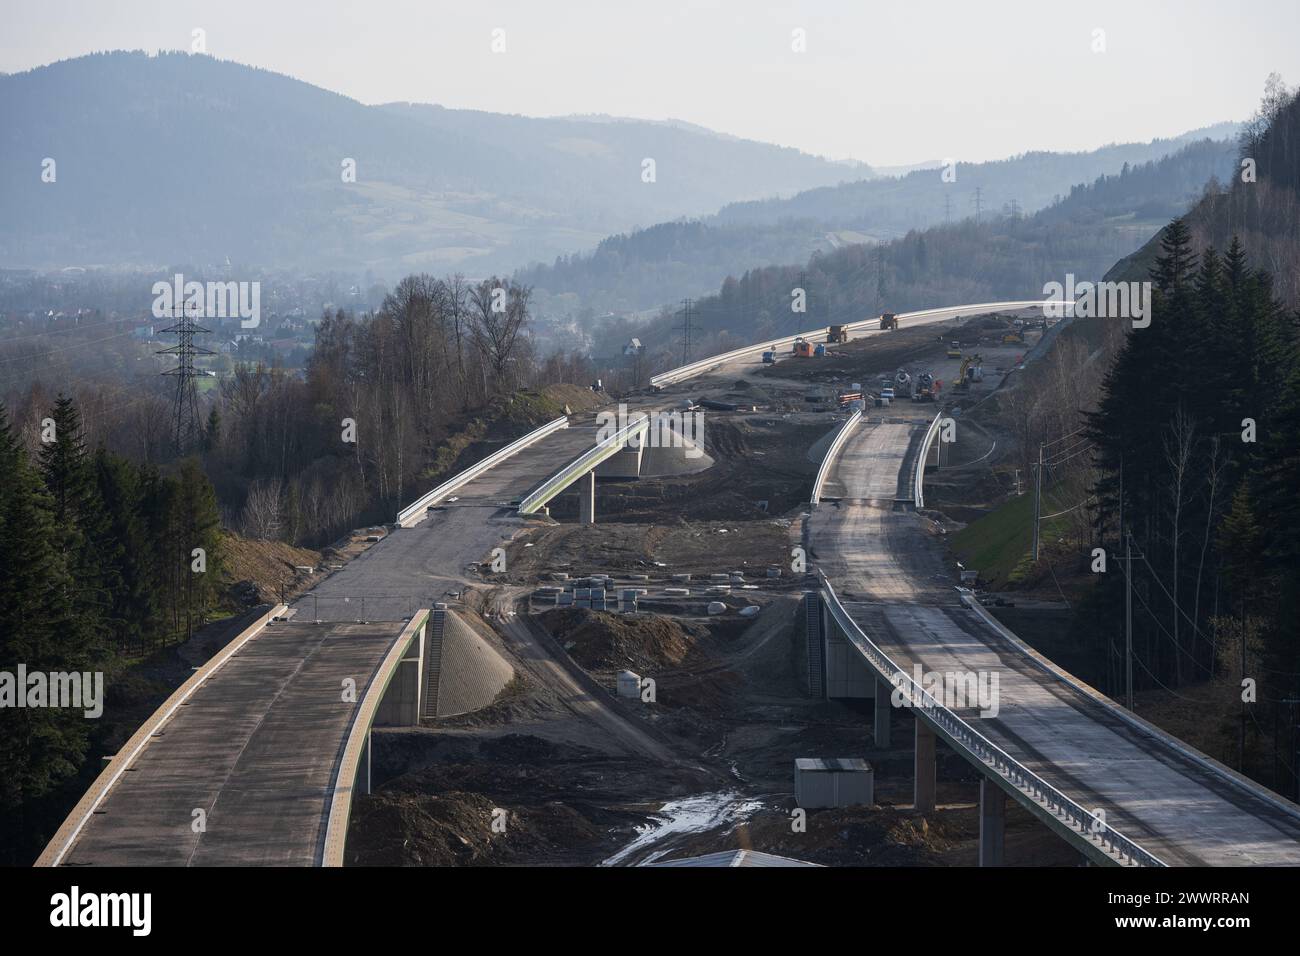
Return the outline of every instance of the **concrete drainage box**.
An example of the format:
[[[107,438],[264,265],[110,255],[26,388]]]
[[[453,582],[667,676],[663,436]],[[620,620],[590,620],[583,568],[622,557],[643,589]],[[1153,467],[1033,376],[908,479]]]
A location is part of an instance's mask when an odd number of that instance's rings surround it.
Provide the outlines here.
[[[795,800],[797,806],[807,809],[870,805],[874,803],[874,773],[867,761],[857,758],[798,758],[795,762]]]

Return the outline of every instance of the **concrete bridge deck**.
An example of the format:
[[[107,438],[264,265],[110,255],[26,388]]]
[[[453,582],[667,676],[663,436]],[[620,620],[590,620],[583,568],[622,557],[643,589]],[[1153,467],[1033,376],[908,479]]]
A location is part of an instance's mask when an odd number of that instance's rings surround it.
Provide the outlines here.
[[[163,722],[92,811],[58,862],[67,866],[110,865],[318,865],[323,851],[326,825],[344,740],[352,725],[357,705],[344,700],[343,681],[353,679],[359,701],[376,675],[376,668],[403,632],[405,621],[369,624],[272,623],[240,649]]]
[[[809,540],[820,569],[830,578],[850,615],[897,666],[909,672],[918,664],[924,671],[998,674],[1000,705],[997,715],[983,718],[974,709],[960,712],[977,731],[1085,808],[1104,810],[1107,823],[1170,865],[1300,865],[1300,808],[1202,757],[1186,745],[1126,721],[1094,690],[1058,679],[1019,644],[960,603],[937,550],[923,531],[923,519],[902,501],[910,476],[918,426],[864,422],[848,440],[827,482],[843,499],[819,505],[809,522]]]

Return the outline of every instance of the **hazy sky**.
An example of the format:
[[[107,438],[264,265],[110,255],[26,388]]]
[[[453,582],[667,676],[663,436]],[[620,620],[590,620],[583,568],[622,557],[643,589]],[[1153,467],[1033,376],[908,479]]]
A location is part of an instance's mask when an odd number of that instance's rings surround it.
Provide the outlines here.
[[[951,157],[968,160],[999,158],[1030,149],[1085,149],[1116,141],[1145,140],[1251,114],[1270,71],[1279,71],[1292,86],[1300,80],[1300,0],[1065,2],[1061,0],[876,0],[803,2],[648,2],[565,0],[422,2],[108,0],[0,0],[0,71],[13,72],[103,49],[190,49],[193,28],[204,29],[209,54],[282,72],[368,103],[408,100],[531,115],[598,113],[687,120],[724,132],[884,166]],[[504,30],[505,53],[491,52],[494,29]],[[795,29],[805,30],[806,52],[792,51]],[[1104,52],[1093,52],[1095,29],[1104,31]]]

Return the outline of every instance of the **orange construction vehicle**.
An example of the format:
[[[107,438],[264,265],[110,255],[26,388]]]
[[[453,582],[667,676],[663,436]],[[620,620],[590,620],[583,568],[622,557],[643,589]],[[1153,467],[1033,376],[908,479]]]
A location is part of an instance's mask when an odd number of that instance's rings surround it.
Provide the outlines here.
[[[802,340],[795,343],[794,350],[795,357],[814,357],[814,348],[813,343]]]

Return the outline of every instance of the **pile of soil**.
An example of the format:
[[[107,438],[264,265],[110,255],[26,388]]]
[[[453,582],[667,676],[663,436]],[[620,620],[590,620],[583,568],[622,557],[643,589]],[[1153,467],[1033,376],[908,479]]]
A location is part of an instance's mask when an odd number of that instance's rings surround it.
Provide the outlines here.
[[[703,625],[655,615],[640,614],[631,616],[585,609],[557,608],[541,614],[541,622],[577,663],[588,671],[606,671],[627,668],[639,671],[654,671],[679,667],[709,637],[709,629]]]
[[[482,794],[455,791],[439,794],[384,793],[360,799],[354,811],[354,825],[347,846],[347,866],[442,866],[573,862],[573,849],[600,844],[605,831],[565,804],[556,800],[534,807],[501,807]]]
[[[283,542],[251,539],[227,530],[223,545],[225,566],[224,576],[229,588],[232,606],[246,607],[258,604],[274,604],[296,595],[314,585],[318,579],[315,575],[302,574],[294,570],[296,566],[319,567],[322,554],[313,550],[295,547]]]

